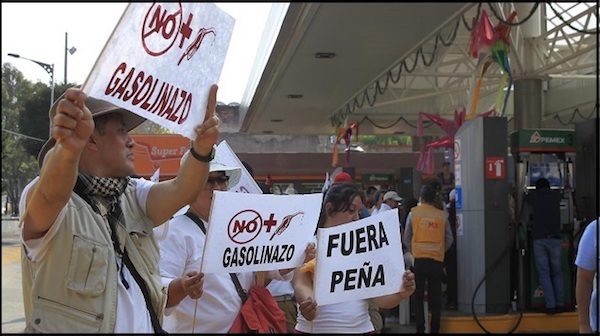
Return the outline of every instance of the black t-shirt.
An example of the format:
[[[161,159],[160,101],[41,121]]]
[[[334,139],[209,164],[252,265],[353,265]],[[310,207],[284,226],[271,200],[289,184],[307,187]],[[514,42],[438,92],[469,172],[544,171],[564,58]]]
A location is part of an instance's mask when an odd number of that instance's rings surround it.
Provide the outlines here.
[[[560,204],[561,196],[560,191],[548,189],[539,189],[531,192],[526,199],[532,210],[532,218],[533,222],[532,229],[532,235],[533,239],[550,238],[560,238]]]

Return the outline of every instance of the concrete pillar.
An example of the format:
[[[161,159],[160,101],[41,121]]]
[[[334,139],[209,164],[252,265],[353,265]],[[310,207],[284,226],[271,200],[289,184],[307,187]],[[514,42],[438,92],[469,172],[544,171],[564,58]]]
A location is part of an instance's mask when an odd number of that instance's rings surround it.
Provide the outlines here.
[[[524,128],[540,128],[542,123],[542,117],[544,109],[543,102],[543,80],[536,78],[528,78],[527,74],[532,73],[540,66],[539,61],[532,50],[536,47],[536,39],[542,34],[542,25],[543,3],[541,3],[531,17],[524,23],[520,26],[523,39],[521,49],[520,58],[524,67],[523,79],[516,80],[514,84],[514,130],[518,130]],[[515,3],[515,8],[518,14],[517,22],[528,15],[533,7],[534,3]]]
[[[540,128],[542,125],[543,97],[542,93],[543,87],[543,83],[542,79],[534,78],[527,78],[516,80],[514,86],[514,110],[515,130],[526,128]]]

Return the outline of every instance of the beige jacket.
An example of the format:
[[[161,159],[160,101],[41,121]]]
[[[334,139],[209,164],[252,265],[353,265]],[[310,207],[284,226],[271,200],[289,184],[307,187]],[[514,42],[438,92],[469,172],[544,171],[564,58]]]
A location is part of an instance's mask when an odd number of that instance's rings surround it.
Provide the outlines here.
[[[32,262],[26,257],[22,258],[23,287],[26,325],[25,332],[45,332],[112,333],[115,327],[118,277],[114,251],[108,221],[102,216],[94,212],[90,205],[77,195],[73,193],[67,205],[67,213],[47,252],[40,261]],[[161,285],[158,266],[159,250],[153,235],[153,223],[144,214],[138,205],[135,190],[135,182],[131,181],[120,200],[127,228],[119,226],[117,230],[120,243],[125,245],[128,254],[137,271],[146,282],[154,309],[161,321],[166,301],[166,288]],[[139,302],[140,309],[146,309],[146,302]]]

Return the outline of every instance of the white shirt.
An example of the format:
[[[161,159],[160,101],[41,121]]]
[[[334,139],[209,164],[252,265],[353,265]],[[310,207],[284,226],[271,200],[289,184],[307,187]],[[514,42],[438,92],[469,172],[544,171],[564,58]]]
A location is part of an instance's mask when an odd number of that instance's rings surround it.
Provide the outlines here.
[[[284,295],[294,295],[294,289],[292,284],[291,281],[277,280],[271,280],[271,282],[266,287],[270,292],[273,297]]]
[[[241,308],[242,302],[229,273],[212,273],[203,275],[203,293],[199,300],[194,300],[187,296],[177,305],[166,309],[162,327],[169,333],[227,333]],[[160,232],[160,236],[157,240],[160,248],[160,269],[163,285],[167,287],[171,281],[193,271],[200,272],[205,240],[205,235],[195,222],[184,214],[173,218],[169,222],[154,229],[155,233]],[[254,272],[249,272],[237,273],[241,286],[248,292],[254,282]],[[282,278],[277,271],[271,271],[266,274],[268,278],[283,280],[291,279],[292,271]],[[208,225],[204,221],[206,230]],[[196,322],[193,326],[194,316]]]
[[[371,212],[371,216],[373,216],[377,214],[377,213],[381,210],[376,207],[374,205]]]
[[[125,279],[129,284],[129,289],[126,289],[120,280],[120,275],[116,275],[119,277],[117,294],[116,317],[114,333],[154,333],[149,313],[146,307],[145,299],[139,286],[131,274],[128,268],[123,264],[124,268],[123,273]],[[25,241],[23,238],[23,232],[21,226],[21,238],[22,242],[26,248],[28,258],[33,261],[41,260],[51,245],[52,239],[56,234],[62,222],[66,215],[66,205],[61,211],[53,224],[46,234],[42,237],[37,239],[32,239]],[[133,179],[137,181],[136,194],[140,206],[143,212],[146,213],[146,202],[149,190],[154,183],[144,179]],[[39,177],[35,177],[23,190],[19,205],[20,213],[24,215],[26,208],[26,198],[28,192],[35,182],[39,181]],[[121,258],[117,257],[117,264],[120,268],[121,262]]]
[[[204,274],[203,293],[200,299],[194,300],[187,296],[175,307],[167,308],[163,320],[163,328],[170,333],[191,333],[194,316],[194,310],[196,309],[194,333],[227,333],[241,308],[241,299],[229,274],[225,273]],[[170,220],[167,228],[161,228],[164,224],[155,229],[164,231],[158,241],[160,249],[160,269],[163,285],[167,286],[171,281],[192,271],[199,272],[204,248],[205,236],[197,225],[185,215],[180,215]],[[254,277],[252,272],[236,273],[243,288],[248,290],[254,282]]]
[[[382,203],[378,212],[382,212],[385,211],[393,209],[386,203]]]
[[[295,329],[301,332],[306,333],[366,333],[374,331],[374,327],[371,321],[368,311],[368,300],[361,299],[326,305],[319,305],[317,308],[317,313],[314,321],[307,321],[301,313],[298,306],[297,323]]]

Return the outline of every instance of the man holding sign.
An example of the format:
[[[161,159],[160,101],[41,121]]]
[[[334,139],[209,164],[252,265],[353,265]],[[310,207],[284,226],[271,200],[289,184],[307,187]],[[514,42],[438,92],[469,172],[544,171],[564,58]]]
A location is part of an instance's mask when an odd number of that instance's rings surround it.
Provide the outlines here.
[[[66,333],[162,333],[160,322],[166,297],[158,272],[158,251],[151,228],[166,221],[180,208],[194,199],[205,183],[214,145],[219,135],[219,119],[214,116],[217,86],[213,85],[210,90],[204,123],[195,128],[195,137],[176,178],[158,183],[128,177],[135,174],[132,149],[135,144],[128,132],[144,120],[106,101],[89,97],[79,89],[71,88],[49,110],[52,126],[52,137],[40,151],[40,176],[23,191],[20,203],[23,247],[23,285],[26,325],[25,332]]]
[[[165,238],[159,241],[161,257],[160,267],[163,284],[168,287],[168,297],[164,328],[171,333],[228,333],[241,308],[246,295],[251,287],[257,283],[254,272],[220,273],[209,273],[205,274],[200,272],[202,260],[206,258],[206,245],[210,243],[207,235],[210,225],[218,225],[223,223],[208,223],[213,205],[214,191],[228,191],[239,182],[242,168],[222,164],[223,154],[220,148],[210,165],[208,181],[186,214],[175,217],[169,222]],[[285,277],[278,271],[267,272],[266,277],[272,279],[291,279],[291,269],[280,272],[286,273]],[[314,255],[314,245],[306,251],[307,255]]]
[[[320,265],[330,261],[338,264],[338,268],[343,268],[360,258],[349,255],[367,253],[367,250],[380,250],[386,254],[390,255],[386,248],[397,241],[397,255],[401,255],[400,238],[396,213],[390,212],[396,220],[395,225],[384,225],[381,219],[385,214],[358,221],[362,203],[358,189],[353,184],[333,184],[327,192],[324,199],[318,224],[319,230],[319,262],[315,259],[308,262],[295,273],[293,281],[296,299],[300,309],[296,330],[302,333],[366,333],[375,332],[369,316],[367,298],[372,297],[381,308],[392,308],[411,295],[415,289],[414,275],[409,271],[397,273],[395,278],[388,273],[387,278],[382,264],[372,266],[361,262],[360,271],[355,269],[331,270],[331,267]],[[335,229],[342,229],[347,226],[357,226],[374,218],[380,222],[356,229],[354,239],[342,233],[329,233]],[[389,228],[396,227],[396,232],[386,234],[384,227]],[[397,287],[386,286],[386,281],[396,283]],[[369,296],[369,292],[382,294]],[[404,268],[401,264],[399,268],[391,267],[397,270]]]

